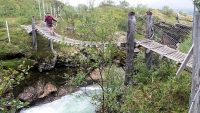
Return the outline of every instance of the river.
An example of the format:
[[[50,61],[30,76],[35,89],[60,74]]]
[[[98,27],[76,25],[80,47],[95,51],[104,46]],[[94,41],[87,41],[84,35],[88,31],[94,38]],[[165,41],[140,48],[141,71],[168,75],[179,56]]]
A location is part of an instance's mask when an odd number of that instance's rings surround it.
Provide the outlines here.
[[[94,85],[94,86],[83,87],[81,88],[77,91],[71,94],[65,96],[60,99],[54,101],[49,103],[37,106],[32,107],[21,111],[20,113],[96,113],[96,111],[98,108],[99,103],[94,101],[92,98],[95,95],[100,94],[101,90],[102,89],[98,86]]]

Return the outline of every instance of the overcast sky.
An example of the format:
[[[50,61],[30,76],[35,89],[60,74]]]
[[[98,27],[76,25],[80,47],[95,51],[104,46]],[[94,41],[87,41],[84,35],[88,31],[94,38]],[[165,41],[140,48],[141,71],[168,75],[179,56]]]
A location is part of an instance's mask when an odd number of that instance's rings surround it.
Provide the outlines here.
[[[184,10],[188,9],[186,10],[192,10],[193,8],[193,3],[192,1],[194,0],[125,0],[128,2],[133,6],[133,5],[142,4],[149,6],[147,7],[156,8],[162,8],[162,7],[167,5],[168,6],[169,6],[174,9],[180,10],[184,9]],[[59,0],[65,2],[66,2],[74,6],[77,6],[79,4],[88,4],[88,1],[90,0]],[[95,0],[95,4],[97,5],[104,0]],[[123,1],[121,0],[112,0],[115,1],[116,4],[119,4],[119,1]]]

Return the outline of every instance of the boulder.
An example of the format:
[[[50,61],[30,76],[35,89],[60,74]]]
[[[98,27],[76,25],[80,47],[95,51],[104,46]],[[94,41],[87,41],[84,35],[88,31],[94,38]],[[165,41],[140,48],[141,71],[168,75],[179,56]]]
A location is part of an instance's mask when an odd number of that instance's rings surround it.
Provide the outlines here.
[[[38,99],[45,98],[43,97],[48,97],[51,93],[56,92],[57,92],[57,87],[50,82],[48,82],[46,83],[44,79],[40,78],[36,83],[31,86],[25,87],[27,88],[24,88],[23,92],[18,95],[18,98],[23,101],[32,102]]]
[[[44,90],[43,91],[44,93],[37,98],[43,98],[54,92],[58,91],[57,90],[56,86],[49,82],[44,86]]]
[[[43,94],[44,92],[45,81],[44,80],[40,78],[36,84],[35,87],[37,96],[39,96]]]
[[[94,81],[92,80],[97,81],[101,79],[101,75],[99,69],[96,69],[89,74],[91,75],[86,78],[86,81]]]
[[[24,93],[19,94],[18,98],[23,101],[31,102],[35,99],[35,95],[36,91],[34,87],[30,86],[26,88],[25,88],[23,92]]]

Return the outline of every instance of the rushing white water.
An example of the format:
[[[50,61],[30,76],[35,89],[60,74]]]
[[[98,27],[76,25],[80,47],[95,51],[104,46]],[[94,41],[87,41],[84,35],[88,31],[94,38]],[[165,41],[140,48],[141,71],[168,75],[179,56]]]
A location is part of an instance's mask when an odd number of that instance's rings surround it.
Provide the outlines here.
[[[36,107],[29,108],[20,112],[21,113],[95,113],[96,109],[97,109],[97,105],[93,104],[95,102],[92,100],[92,96],[101,92],[101,88],[97,86],[89,86],[91,87],[86,87],[80,88],[80,90],[76,92],[69,95],[67,95],[58,100],[54,101],[50,103],[45,104],[38,106],[34,106]]]

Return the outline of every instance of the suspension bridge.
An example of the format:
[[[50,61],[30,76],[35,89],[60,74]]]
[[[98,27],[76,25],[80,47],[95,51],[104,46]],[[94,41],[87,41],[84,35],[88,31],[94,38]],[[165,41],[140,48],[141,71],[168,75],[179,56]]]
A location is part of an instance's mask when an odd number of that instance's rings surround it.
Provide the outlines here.
[[[145,23],[147,23],[146,30],[146,34],[145,39],[142,40],[134,40],[130,37],[133,37],[135,32],[131,31],[130,36],[127,35],[127,62],[132,61],[134,60],[130,58],[133,56],[134,51],[130,45],[131,44],[135,41],[136,44],[140,46],[146,48],[145,51],[145,60],[147,56],[148,58],[146,63],[151,62],[152,58],[151,53],[150,51],[154,52],[158,54],[174,61],[181,64],[181,65],[177,73],[181,73],[179,72],[184,69],[185,66],[192,68],[192,83],[190,99],[190,105],[188,113],[199,113],[200,111],[200,106],[199,102],[200,94],[200,84],[199,86],[200,80],[200,76],[199,78],[200,70],[200,51],[199,46],[200,38],[200,13],[196,10],[196,6],[195,5],[199,5],[198,1],[196,0],[195,0],[193,20],[193,26],[193,30],[192,34],[193,40],[191,47],[188,53],[188,54],[183,53],[175,49],[176,48],[176,44],[180,42],[180,37],[185,36],[189,33],[186,29],[189,27],[178,24],[175,26],[168,25],[163,23],[153,24],[152,18],[150,15],[147,18]],[[30,33],[33,31],[32,35],[34,36],[36,31],[41,35],[46,38],[50,40],[50,42],[63,43],[67,45],[75,46],[90,47],[95,47],[106,46],[110,43],[105,43],[76,40],[67,37],[63,37],[60,35],[56,33],[55,36],[51,36],[48,32],[47,28],[43,26],[38,26],[34,29],[33,30],[31,26],[21,26],[28,32],[26,33]],[[158,37],[160,38],[165,42],[161,44],[157,42],[151,38],[152,33],[151,28],[154,28],[154,30],[162,31],[163,33],[163,37]],[[115,45],[120,46],[124,44],[124,42],[116,42]],[[54,15],[56,15],[56,11],[55,8],[51,8],[51,15],[54,11]],[[42,3],[44,15],[45,17],[45,11],[44,2]],[[40,19],[41,17],[41,10],[40,3],[39,1]],[[128,26],[132,31],[132,27],[135,31],[135,26],[131,26],[133,27]],[[133,66],[131,63],[127,64],[129,67]],[[180,23],[179,19],[177,23]],[[172,45],[172,47],[170,43],[174,43]],[[128,51],[132,51],[129,54]],[[129,68],[129,70],[130,70],[134,68]],[[129,42],[130,40],[131,42],[130,44]],[[132,25],[134,25],[133,22]],[[166,39],[167,36],[167,41]]]
[[[153,40],[148,39],[145,39],[141,40],[135,40],[137,46],[140,46],[152,51],[162,56],[172,60],[176,62],[177,63],[182,63],[186,57],[188,55],[186,54],[181,52],[175,49],[171,48],[166,45],[161,44]],[[85,41],[77,40],[66,37],[64,37],[56,33],[54,34],[56,35],[50,35],[50,34],[47,27],[45,26],[40,25],[36,25],[36,30],[39,34],[48,39],[54,41],[52,42],[61,43],[59,44],[63,43],[66,45],[72,46],[87,47],[97,47],[106,46],[110,43],[93,42],[89,41]],[[25,25],[20,26],[27,31],[26,32],[30,34],[32,31],[32,26],[30,25],[27,26]],[[192,57],[191,57],[188,62],[186,66],[189,68],[192,68]],[[119,46],[123,45],[126,42],[115,42],[116,45]]]

